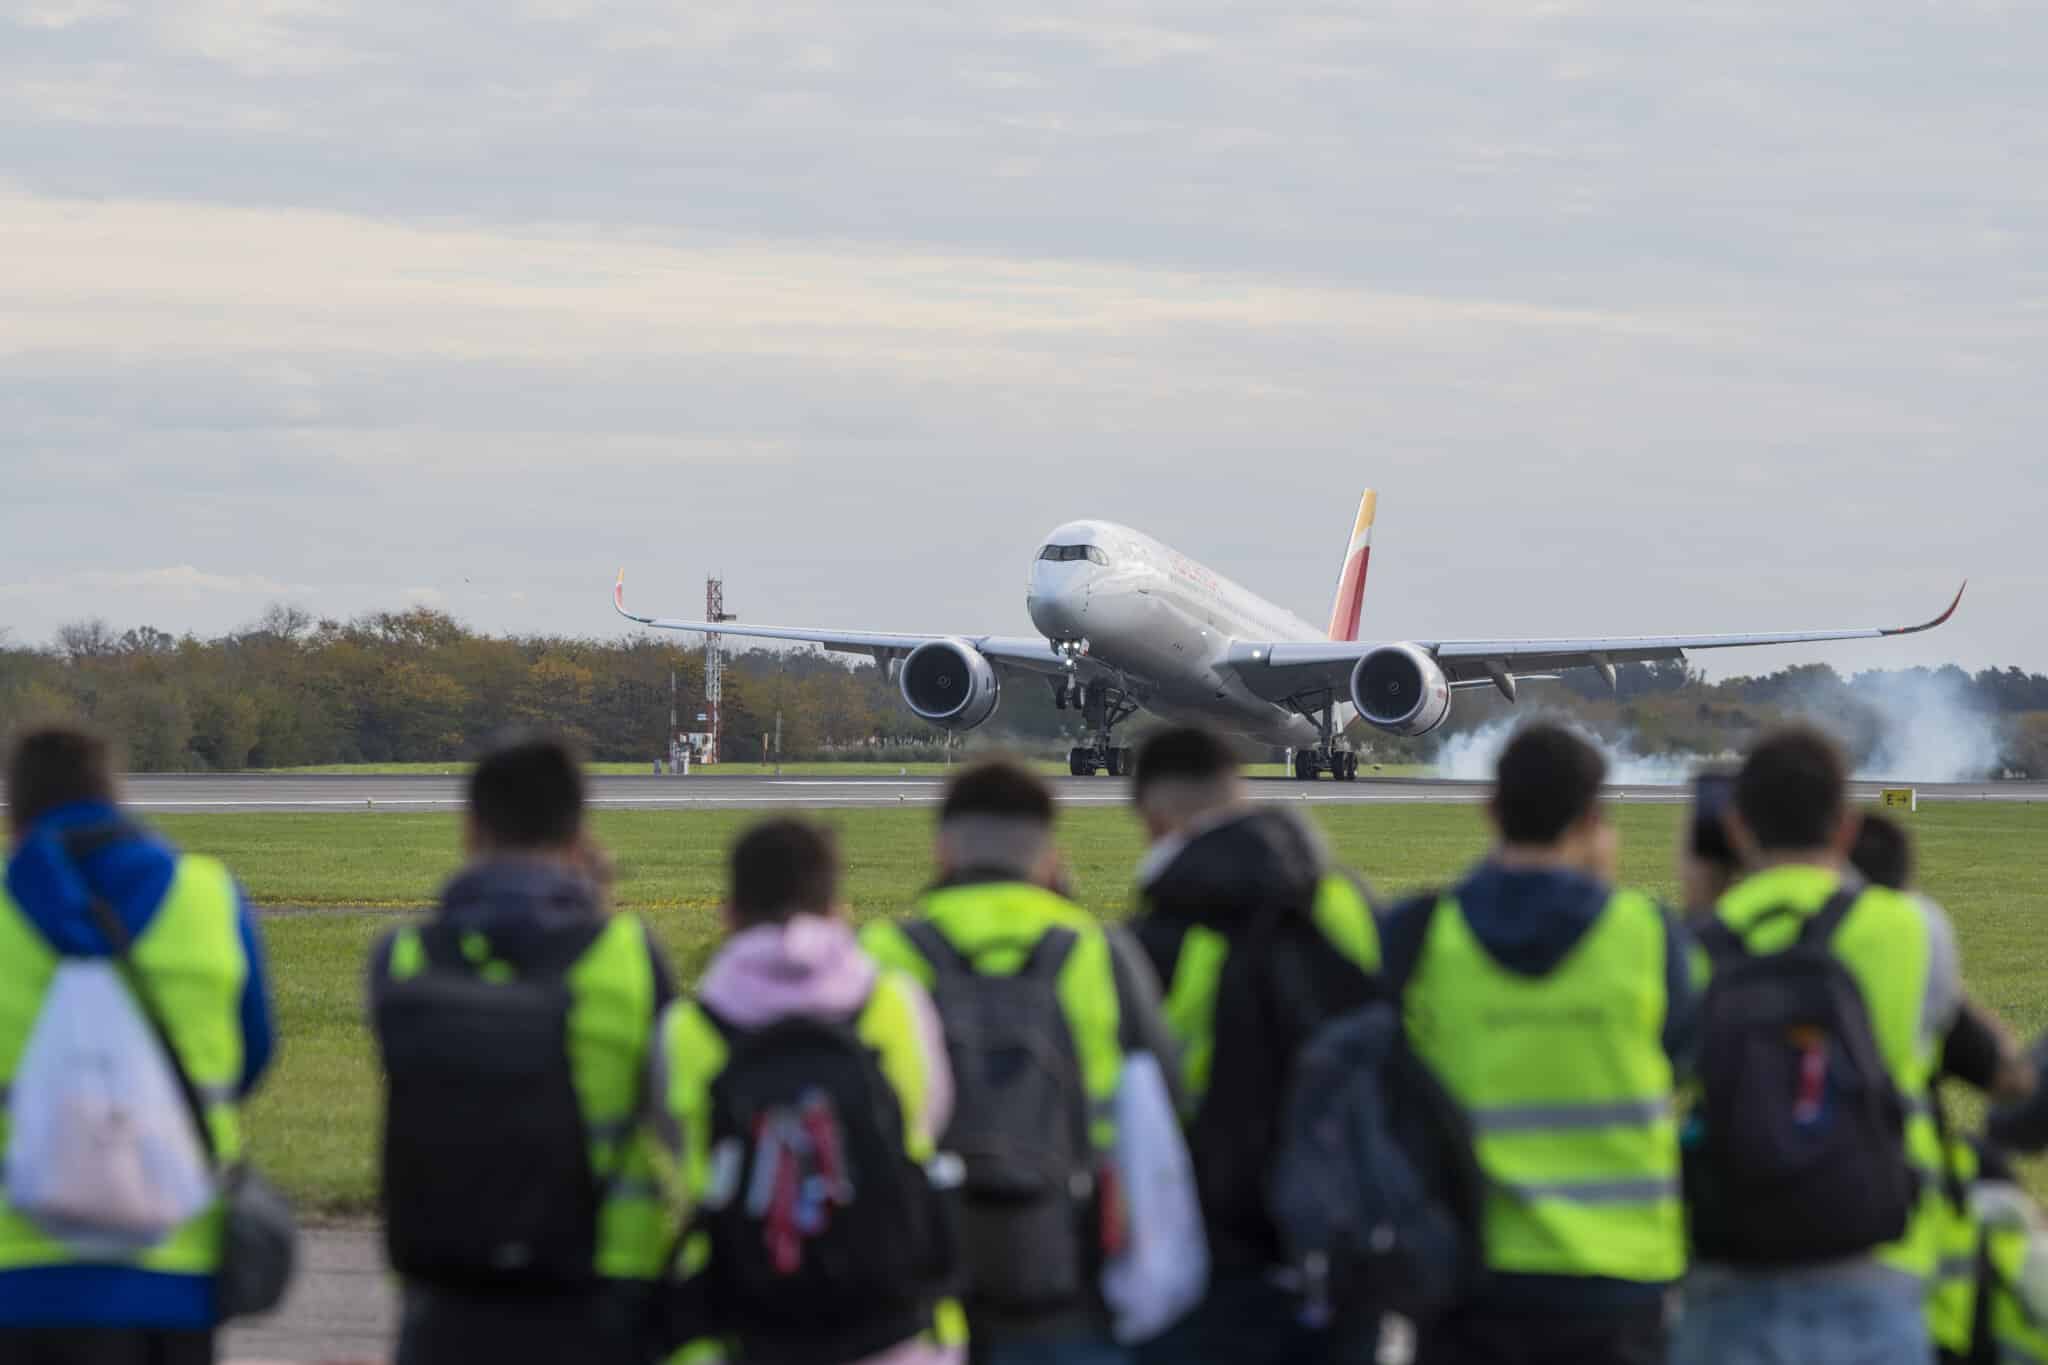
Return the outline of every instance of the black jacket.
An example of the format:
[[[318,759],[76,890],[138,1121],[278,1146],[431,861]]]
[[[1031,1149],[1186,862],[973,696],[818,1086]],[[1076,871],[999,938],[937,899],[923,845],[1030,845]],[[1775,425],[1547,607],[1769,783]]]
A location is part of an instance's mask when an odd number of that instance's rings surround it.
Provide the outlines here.
[[[1294,1057],[1311,1034],[1327,1020],[1366,1001],[1372,979],[1317,931],[1311,912],[1319,886],[1330,870],[1314,831],[1282,809],[1254,808],[1197,832],[1143,881],[1134,932],[1164,987],[1172,1017],[1177,985],[1184,1000],[1195,984],[1177,982],[1189,931],[1199,928],[1219,934],[1228,944],[1205,1037],[1178,1037],[1182,1051],[1210,1049],[1206,1087],[1191,1096],[1188,1137],[1214,1261],[1219,1271],[1255,1271],[1279,1263],[1279,1238],[1265,1210],[1264,1190]]]

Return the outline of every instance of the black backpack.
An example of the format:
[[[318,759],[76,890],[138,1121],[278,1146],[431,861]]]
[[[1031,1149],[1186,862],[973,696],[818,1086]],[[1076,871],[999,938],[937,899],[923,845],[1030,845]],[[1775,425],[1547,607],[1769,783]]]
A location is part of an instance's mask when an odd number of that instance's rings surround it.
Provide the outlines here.
[[[1697,935],[1714,965],[1703,1003],[1698,1078],[1703,1094],[1698,1125],[1686,1148],[1685,1176],[1695,1250],[1704,1259],[1740,1266],[1774,1267],[1812,1263],[1860,1255],[1904,1236],[1917,1195],[1917,1181],[1906,1160],[1905,1104],[1882,1059],[1863,997],[1852,974],[1827,945],[1856,901],[1857,890],[1844,888],[1802,926],[1797,941],[1781,953],[1751,954],[1742,938],[1717,919]],[[1785,906],[1759,921],[1797,913]]]
[[[1042,934],[1014,975],[984,974],[928,920],[904,925],[904,933],[935,969],[934,1000],[942,1020],[955,1084],[955,1107],[943,1145],[964,1163],[962,1225],[970,1305],[1006,1316],[1029,1317],[1096,1303],[1102,1241],[1094,1225],[1096,1156],[1089,1132],[1089,1109],[1076,1048],[1057,989],[1057,979],[1078,938],[1072,930],[1057,927]]]
[[[830,1365],[880,1352],[930,1327],[932,1301],[950,1286],[958,1252],[950,1205],[925,1168],[906,1153],[902,1107],[874,1052],[859,1036],[853,1021],[789,1017],[758,1029],[738,1030],[705,1011],[730,1046],[727,1062],[710,1087],[709,1183],[690,1231],[709,1233],[712,1257],[700,1291],[718,1333],[735,1338],[746,1365]]]
[[[1407,970],[1390,963],[1369,1002],[1324,1024],[1296,1060],[1267,1194],[1288,1262],[1299,1270],[1309,1313],[1367,1331],[1384,1311],[1424,1324],[1464,1299],[1483,1273],[1483,1181],[1464,1112],[1409,1045],[1401,1010]]]
[[[594,1283],[598,1217],[604,1191],[592,1168],[589,1140],[567,1050],[571,994],[563,975],[596,934],[550,934],[536,955],[514,963],[511,980],[489,980],[462,950],[463,928],[435,921],[418,928],[425,969],[400,980],[381,970],[372,988],[372,1012],[388,1083],[382,1146],[382,1193],[387,1251],[393,1268],[410,1280],[453,1289],[573,1290]]]

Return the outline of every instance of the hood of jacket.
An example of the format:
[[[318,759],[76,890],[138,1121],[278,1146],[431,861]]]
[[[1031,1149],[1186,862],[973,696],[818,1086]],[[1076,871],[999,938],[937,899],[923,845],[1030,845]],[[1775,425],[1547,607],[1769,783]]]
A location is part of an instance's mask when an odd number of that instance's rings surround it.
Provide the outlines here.
[[[1599,879],[1577,871],[1553,868],[1509,868],[1490,861],[1477,867],[1456,890],[1459,903],[1474,934],[1489,955],[1507,969],[1526,976],[1544,976],[1559,965],[1598,918],[1610,899],[1611,889]]]
[[[585,931],[602,918],[596,887],[584,874],[540,858],[500,857],[477,862],[459,872],[444,888],[441,898],[441,916],[486,932],[501,953],[517,958],[523,945],[538,945],[542,938],[567,931]]]
[[[1269,807],[1236,808],[1156,845],[1139,869],[1141,894],[1147,910],[1204,921],[1233,920],[1267,903],[1308,905],[1328,865],[1321,838],[1315,829],[1291,811]]]
[[[852,926],[839,919],[801,913],[783,924],[754,926],[733,936],[714,956],[700,985],[697,997],[707,1009],[737,1028],[760,1028],[789,1016],[843,1018],[857,1012],[872,991],[877,973],[876,963],[862,950]]]

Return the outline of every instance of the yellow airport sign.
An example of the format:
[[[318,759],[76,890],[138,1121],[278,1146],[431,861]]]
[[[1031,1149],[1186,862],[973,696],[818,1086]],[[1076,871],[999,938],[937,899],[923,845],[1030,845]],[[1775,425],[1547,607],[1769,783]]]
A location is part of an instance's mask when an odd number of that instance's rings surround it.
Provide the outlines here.
[[[1917,790],[1910,788],[1887,788],[1880,791],[1880,802],[1883,807],[1890,809],[1904,809],[1910,812],[1917,811]]]

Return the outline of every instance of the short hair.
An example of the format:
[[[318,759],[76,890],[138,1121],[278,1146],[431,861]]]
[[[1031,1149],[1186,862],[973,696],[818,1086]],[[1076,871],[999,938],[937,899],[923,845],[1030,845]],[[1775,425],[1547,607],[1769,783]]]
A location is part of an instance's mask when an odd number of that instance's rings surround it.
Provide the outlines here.
[[[991,817],[1023,822],[1049,828],[1054,820],[1054,805],[1050,788],[1041,778],[1024,766],[1008,759],[993,759],[970,765],[953,778],[948,785],[940,807],[939,820],[942,827],[966,817]]]
[[[832,907],[837,897],[840,866],[836,841],[830,829],[796,818],[777,818],[754,825],[733,844],[729,861],[729,903],[733,917],[740,925],[779,924],[800,913],[824,913]]]
[[[580,755],[567,740],[556,735],[524,733],[502,739],[480,758],[467,783],[467,806],[476,828],[493,846],[511,850],[559,848],[575,842],[583,827],[585,785]]]
[[[1591,743],[1565,727],[1551,722],[1534,722],[1520,728],[1502,752],[1497,763],[1493,810],[1503,838],[1511,844],[1547,845],[1556,843],[1571,827],[1595,809],[1607,769],[1605,758]]]
[[[1014,761],[996,759],[970,766],[950,782],[939,811],[939,836],[955,872],[997,873],[1017,877],[1027,876],[1050,842],[1055,810],[1049,786],[1034,773]]]
[[[9,823],[20,831],[57,808],[83,801],[114,802],[117,796],[115,747],[100,733],[74,724],[34,726],[19,735],[9,749],[6,766],[5,787]]]
[[[1142,804],[1150,787],[1161,781],[1209,783],[1235,775],[1239,769],[1235,757],[1222,739],[1207,729],[1190,726],[1167,729],[1153,735],[1139,748],[1132,798]]]
[[[1911,882],[1913,874],[1913,851],[1909,835],[1898,822],[1881,814],[1869,813],[1864,816],[1849,858],[1851,865],[1868,883],[1903,891]]]
[[[1847,808],[1847,764],[1841,749],[1829,736],[1809,726],[1790,726],[1766,735],[1753,747],[1738,773],[1734,793],[1734,807],[1760,849],[1770,852],[1821,848],[1833,839]]]

